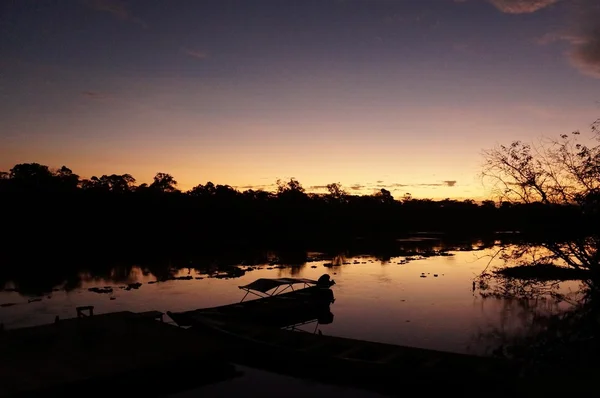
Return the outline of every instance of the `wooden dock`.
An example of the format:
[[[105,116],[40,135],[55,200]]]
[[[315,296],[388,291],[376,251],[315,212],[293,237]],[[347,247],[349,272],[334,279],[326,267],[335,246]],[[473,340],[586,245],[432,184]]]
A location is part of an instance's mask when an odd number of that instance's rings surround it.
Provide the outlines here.
[[[102,396],[106,395],[156,397],[168,395],[240,376],[233,363],[319,382],[362,388],[394,396],[403,396],[412,391],[423,393],[460,393],[467,395],[505,396],[523,393],[535,395],[542,392],[564,391],[591,391],[596,368],[570,370],[547,368],[536,375],[522,376],[518,364],[490,359],[404,347],[389,348],[401,353],[396,363],[383,367],[361,362],[362,356],[388,349],[386,345],[336,337],[278,330],[266,331],[273,334],[267,340],[275,342],[290,339],[293,347],[307,349],[299,351],[268,350],[242,342],[238,343],[196,330],[188,330],[159,321],[162,314],[156,311],[143,313],[122,312],[60,320],[54,324],[0,331],[0,397],[41,397]],[[331,357],[332,348],[346,354],[347,360]],[[317,351],[318,356],[310,354],[310,347]],[[548,383],[549,379],[556,381],[559,385]],[[361,349],[352,351],[354,345]]]
[[[53,324],[5,331],[0,332],[0,397],[13,396],[93,396],[109,394],[140,396],[158,396],[224,379],[236,377],[235,368],[220,359],[214,344],[181,328],[154,320],[159,314],[137,314],[130,312],[114,313],[62,320]]]

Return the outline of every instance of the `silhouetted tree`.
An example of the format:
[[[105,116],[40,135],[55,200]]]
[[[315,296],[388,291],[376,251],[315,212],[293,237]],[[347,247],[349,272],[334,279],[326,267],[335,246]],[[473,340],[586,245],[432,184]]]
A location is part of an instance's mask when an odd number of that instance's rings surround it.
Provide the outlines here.
[[[62,187],[67,190],[74,190],[78,187],[80,182],[78,175],[73,173],[71,169],[70,169],[65,166],[63,166],[55,172],[55,176],[59,182]]]
[[[305,191],[300,182],[298,182],[295,178],[291,178],[288,182],[285,182],[279,179],[276,181],[277,187],[277,193],[280,194],[288,192],[295,192],[304,193]]]
[[[200,184],[188,191],[187,194],[193,197],[208,197],[212,196],[216,193],[216,189],[215,185],[211,182],[209,181],[204,185]]]
[[[576,228],[567,238],[556,237],[532,244],[520,245],[516,248],[506,249],[503,254],[506,260],[525,260],[533,256],[535,264],[552,264],[557,262],[577,270],[589,271],[587,279],[588,285],[595,289],[599,287],[600,279],[600,237],[598,233],[598,199],[600,191],[600,145],[590,146],[579,143],[579,131],[568,135],[563,133],[558,140],[550,140],[538,146],[517,141],[508,146],[503,145],[484,152],[484,168],[482,174],[483,180],[488,183],[494,193],[501,201],[501,211],[517,211],[525,204],[529,204],[527,213],[523,213],[523,217],[528,217],[531,229],[540,224],[557,235],[565,235],[565,229]],[[580,219],[581,223],[570,226],[552,217],[544,216],[546,209],[553,207],[566,208],[574,218]],[[597,128],[599,120],[592,125],[596,140],[600,139]],[[539,250],[540,245],[544,250]]]
[[[287,183],[279,179],[276,181],[277,187],[277,196],[281,199],[288,201],[296,202],[304,200],[308,198],[302,185],[295,178],[291,178]]]
[[[10,171],[9,177],[10,175],[11,184],[18,190],[22,190],[29,191],[33,190],[37,191],[41,190],[46,191],[52,190],[55,186],[53,183],[53,175],[47,166],[41,165],[37,163],[24,163],[15,165]]]
[[[327,185],[327,189],[329,193],[327,197],[331,200],[329,201],[341,203],[348,201],[347,200],[348,193],[345,191],[340,183],[332,183]]]
[[[375,193],[374,196],[376,198],[383,203],[390,204],[395,202],[395,201],[390,191],[383,188],[381,188],[380,191]]]
[[[178,191],[176,187],[177,181],[169,174],[159,172],[155,175],[153,183],[148,187],[151,189],[156,191],[165,193],[170,192],[174,192]]]
[[[496,207],[496,203],[492,200],[485,200],[481,202],[481,206],[484,208],[491,209],[495,209]]]
[[[136,179],[129,174],[117,175],[113,174],[111,175],[103,175],[99,178],[94,176],[87,180],[82,181],[82,188],[88,190],[92,190],[119,193],[131,192],[135,186]]]

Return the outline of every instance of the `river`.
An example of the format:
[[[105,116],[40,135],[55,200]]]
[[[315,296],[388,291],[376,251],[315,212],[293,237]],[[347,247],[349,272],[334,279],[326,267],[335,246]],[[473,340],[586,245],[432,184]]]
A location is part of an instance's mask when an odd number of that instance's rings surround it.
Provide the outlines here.
[[[257,265],[240,277],[232,278],[215,278],[192,268],[179,269],[174,275],[193,279],[156,282],[157,277],[134,266],[126,276],[99,279],[84,276],[79,287],[68,291],[58,289],[39,297],[25,296],[13,291],[0,291],[0,321],[6,329],[53,322],[56,316],[67,318],[76,316],[76,306],[94,306],[95,313],[122,311],[180,311],[227,304],[238,301],[244,296],[238,287],[260,278],[298,277],[316,279],[327,272],[336,283],[333,289],[336,299],[331,308],[334,318],[333,323],[316,326],[325,334],[432,349],[482,355],[489,354],[500,343],[505,333],[524,331],[530,326],[533,311],[554,312],[560,310],[562,305],[550,300],[541,300],[524,305],[523,301],[494,298],[483,298],[473,286],[473,280],[488,264],[494,248],[472,251],[449,251],[443,256],[401,256],[382,259],[368,255],[355,255],[344,258],[338,257],[331,267],[331,259],[319,259],[295,266],[276,266],[267,263]],[[113,288],[112,293],[96,293],[88,289],[109,286]],[[125,290],[125,283],[142,283],[138,289]],[[314,331],[316,325],[306,325],[305,330]]]

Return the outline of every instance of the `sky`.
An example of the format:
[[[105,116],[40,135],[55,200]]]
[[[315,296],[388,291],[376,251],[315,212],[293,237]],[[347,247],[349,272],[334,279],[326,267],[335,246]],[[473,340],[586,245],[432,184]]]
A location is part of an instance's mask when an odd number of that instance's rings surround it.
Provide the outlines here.
[[[589,132],[589,125],[600,116],[600,1],[590,0],[208,0],[7,0],[0,2],[0,170],[8,171],[16,163],[35,162],[58,168],[65,165],[81,176],[131,173],[139,183],[149,182],[158,171],[173,174],[183,191],[209,181],[242,189],[272,189],[276,179],[297,178],[308,191],[323,192],[324,185],[339,181],[350,193],[369,194],[386,187],[397,198],[408,192],[418,198],[485,198],[489,193],[479,178],[484,150],[516,140],[531,141],[573,131]]]

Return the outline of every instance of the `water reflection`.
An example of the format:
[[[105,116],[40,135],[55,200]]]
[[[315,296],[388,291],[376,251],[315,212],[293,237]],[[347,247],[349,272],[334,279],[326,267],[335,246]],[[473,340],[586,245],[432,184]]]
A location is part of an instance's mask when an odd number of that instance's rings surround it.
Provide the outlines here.
[[[318,329],[324,334],[449,351],[488,354],[505,345],[509,335],[531,328],[535,321],[560,312],[564,307],[547,300],[525,302],[497,297],[482,297],[479,290],[473,291],[472,280],[489,264],[486,256],[494,250],[494,240],[481,241],[447,242],[435,238],[387,243],[370,251],[359,244],[351,249],[251,253],[245,257],[239,253],[223,259],[206,255],[204,259],[175,263],[167,261],[132,265],[67,267],[33,272],[26,270],[3,272],[0,282],[10,289],[0,293],[0,304],[15,304],[0,308],[0,320],[7,328],[52,322],[57,314],[62,318],[75,316],[75,306],[94,305],[97,313],[125,310],[140,311],[156,310],[174,312],[230,304],[240,300],[238,287],[260,278],[301,277],[316,279],[324,273],[330,274],[337,282],[334,288],[336,302],[330,307],[336,322],[319,322]],[[111,293],[97,293],[89,288],[112,288]],[[563,284],[560,288],[576,290],[578,286]],[[138,288],[126,289],[131,284],[140,284]],[[42,301],[29,302],[33,297]]]

